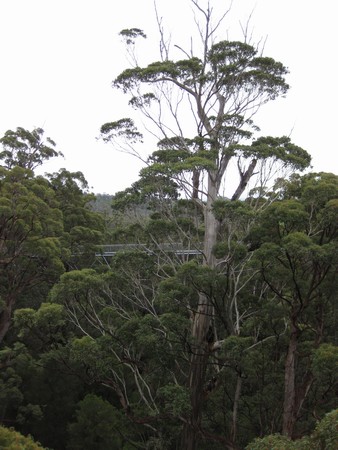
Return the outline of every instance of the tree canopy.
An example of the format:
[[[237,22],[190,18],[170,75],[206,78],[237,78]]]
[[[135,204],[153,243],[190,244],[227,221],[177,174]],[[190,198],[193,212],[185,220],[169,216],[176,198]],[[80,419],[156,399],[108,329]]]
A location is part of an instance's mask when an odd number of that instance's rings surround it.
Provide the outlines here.
[[[41,448],[27,434],[53,450],[82,449],[232,449],[333,449],[337,439],[337,314],[337,174],[308,172],[311,156],[285,136],[262,136],[255,121],[258,109],[288,92],[287,67],[267,56],[245,36],[242,42],[220,36],[226,16],[214,17],[211,0],[204,7],[198,0],[190,0],[199,43],[192,39],[188,50],[181,45],[172,47],[157,13],[160,42],[158,56],[141,64],[137,55],[137,41],[148,37],[140,28],[123,29],[121,33],[131,64],[113,80],[112,87],[128,94],[131,117],[116,117],[101,127],[102,140],[137,157],[151,134],[158,142],[148,153],[138,180],[122,192],[94,197],[82,172],[64,169],[40,176],[35,173],[37,167],[60,154],[51,138],[43,139],[43,129],[7,131],[0,143],[0,340],[0,445],[9,448]]]

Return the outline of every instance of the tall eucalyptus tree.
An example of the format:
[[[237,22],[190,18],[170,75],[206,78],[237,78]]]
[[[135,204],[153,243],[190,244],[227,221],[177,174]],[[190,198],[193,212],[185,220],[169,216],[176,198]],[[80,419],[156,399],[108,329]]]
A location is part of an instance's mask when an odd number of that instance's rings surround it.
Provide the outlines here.
[[[142,67],[138,63],[134,49],[135,39],[147,37],[142,30],[135,28],[121,31],[121,35],[125,40],[134,65],[117,76],[113,83],[113,87],[131,95],[130,105],[139,111],[159,137],[158,149],[148,158],[147,165],[141,172],[141,181],[125,194],[157,191],[158,198],[171,196],[175,198],[181,195],[193,202],[202,214],[204,222],[203,253],[203,266],[217,273],[228,270],[214,252],[221,228],[221,221],[215,213],[215,203],[226,189],[231,201],[238,201],[254,179],[261,181],[260,192],[266,187],[265,175],[281,167],[302,170],[308,166],[311,159],[307,152],[292,143],[288,137],[254,137],[254,133],[259,131],[251,119],[262,105],[287,93],[289,87],[285,79],[288,71],[283,64],[261,54],[259,49],[247,42],[223,40],[215,41],[226,15],[214,20],[211,1],[207,2],[204,8],[198,0],[190,0],[195,12],[195,23],[201,42],[193,42],[189,51],[175,45],[174,52],[180,51],[184,59],[171,59],[172,48],[166,39],[161,20],[157,19],[160,32],[160,52],[158,60]],[[182,448],[195,449],[200,433],[206,371],[210,357],[217,347],[216,336],[211,340],[209,330],[213,328],[217,313],[211,296],[202,290],[198,294],[198,305],[190,311],[192,341],[188,381],[191,398],[191,414],[185,425],[182,440]],[[123,138],[129,152],[137,154],[137,142],[144,138],[130,117],[103,124],[101,132],[104,141],[115,143]],[[231,167],[237,167],[236,183],[231,176]]]

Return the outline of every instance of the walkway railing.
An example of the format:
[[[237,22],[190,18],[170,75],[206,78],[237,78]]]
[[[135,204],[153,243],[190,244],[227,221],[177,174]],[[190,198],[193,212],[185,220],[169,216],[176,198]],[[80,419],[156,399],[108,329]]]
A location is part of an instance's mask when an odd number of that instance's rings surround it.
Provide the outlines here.
[[[187,248],[181,243],[162,243],[155,246],[149,246],[145,244],[116,244],[102,245],[95,254],[96,257],[111,257],[115,256],[117,252],[138,250],[150,254],[154,254],[160,252],[169,253],[173,253],[177,255],[201,255],[203,251],[196,247],[191,248]]]

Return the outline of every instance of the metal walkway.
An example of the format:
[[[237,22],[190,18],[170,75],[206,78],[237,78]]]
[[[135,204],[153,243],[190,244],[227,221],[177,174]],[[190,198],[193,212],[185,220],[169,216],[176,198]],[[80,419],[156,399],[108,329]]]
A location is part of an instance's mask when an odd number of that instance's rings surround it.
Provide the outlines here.
[[[203,254],[202,250],[196,248],[184,248],[183,243],[163,243],[156,246],[151,247],[145,244],[120,244],[102,245],[95,254],[96,258],[101,258],[108,264],[107,258],[113,257],[119,252],[127,252],[136,250],[150,254],[159,254],[164,253],[168,254],[172,253],[178,256],[194,256]]]

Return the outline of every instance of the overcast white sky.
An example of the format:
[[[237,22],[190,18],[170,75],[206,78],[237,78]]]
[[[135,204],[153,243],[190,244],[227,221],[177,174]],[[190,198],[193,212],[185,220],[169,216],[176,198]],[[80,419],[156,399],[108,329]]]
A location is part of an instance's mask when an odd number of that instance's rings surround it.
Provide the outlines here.
[[[65,166],[70,171],[82,171],[95,193],[114,193],[127,187],[136,180],[140,165],[137,161],[96,140],[101,124],[127,116],[127,99],[111,88],[111,81],[126,67],[126,60],[118,34],[121,29],[135,27],[143,29],[151,40],[157,41],[153,0],[0,0],[0,135],[19,126],[29,129],[40,126],[57,144],[57,149],[63,152],[66,157],[46,164],[43,171],[51,172]],[[336,1],[332,0],[233,0],[233,9],[219,34],[220,38],[238,39],[239,20],[245,23],[252,10],[251,27],[255,41],[267,37],[264,54],[284,63],[290,70],[288,81],[291,87],[287,97],[264,107],[256,120],[264,135],[291,135],[292,141],[307,150],[313,157],[313,170],[337,172],[338,164],[336,111],[338,102],[337,83],[337,58],[338,30],[336,23]],[[180,44],[186,32],[188,42],[191,19],[189,0],[156,0],[168,28],[172,30],[174,43]],[[229,3],[225,0],[213,0],[217,8]],[[157,55],[149,55],[149,62],[159,59]]]

